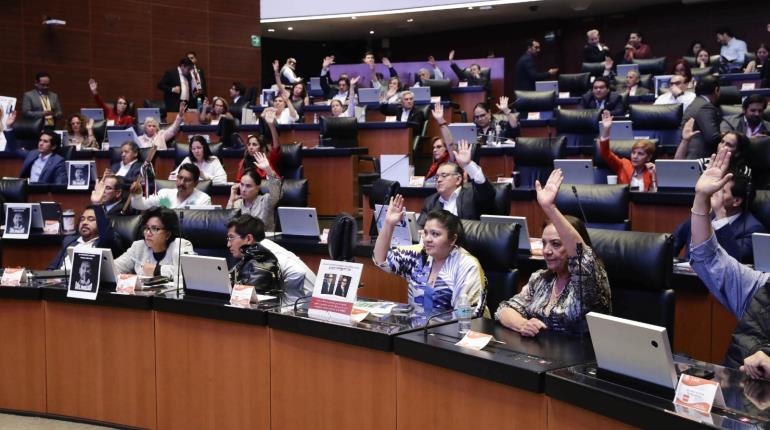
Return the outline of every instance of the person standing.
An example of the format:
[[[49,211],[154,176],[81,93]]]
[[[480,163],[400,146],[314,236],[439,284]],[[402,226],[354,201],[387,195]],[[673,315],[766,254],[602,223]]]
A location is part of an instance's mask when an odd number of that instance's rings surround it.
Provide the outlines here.
[[[537,40],[531,39],[527,39],[527,48],[525,52],[517,61],[515,71],[515,90],[522,90],[531,91],[535,90],[535,82],[549,79],[555,77],[558,72],[558,68],[552,68],[545,72],[538,72],[535,66],[535,57],[540,54],[541,46]]]
[[[22,105],[22,115],[29,118],[43,118],[43,126],[49,128],[55,128],[55,121],[62,118],[63,114],[58,95],[50,90],[51,77],[45,70],[37,73],[35,81],[35,89],[25,92],[23,96]]]

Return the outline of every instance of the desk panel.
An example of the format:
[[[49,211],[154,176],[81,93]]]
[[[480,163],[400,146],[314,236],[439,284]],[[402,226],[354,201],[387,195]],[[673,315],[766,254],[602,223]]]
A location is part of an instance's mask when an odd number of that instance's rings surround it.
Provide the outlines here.
[[[343,156],[309,157],[303,157],[304,176],[308,179],[309,195],[309,207],[315,207],[320,216],[335,215],[341,212],[346,212],[353,215],[358,213],[359,200],[358,171],[358,155],[345,155]]]
[[[632,225],[632,230],[646,232],[673,233],[678,225],[691,217],[690,210],[690,205],[670,206],[643,204],[631,202],[629,208],[629,212]]]
[[[43,303],[39,300],[23,300],[1,299],[0,304],[0,338],[2,342],[0,360],[0,409],[6,409],[42,413],[46,412],[46,386],[45,333]]]
[[[588,430],[629,430],[637,428],[616,420],[592,412],[587,410],[549,397],[548,402],[547,428],[550,430],[563,429],[567,428],[577,430],[583,429]]]
[[[13,240],[7,239],[3,241],[2,258],[2,267],[24,267],[28,269],[39,270],[46,269],[56,256],[61,246],[61,241],[51,241],[41,245],[39,242],[27,240]]]

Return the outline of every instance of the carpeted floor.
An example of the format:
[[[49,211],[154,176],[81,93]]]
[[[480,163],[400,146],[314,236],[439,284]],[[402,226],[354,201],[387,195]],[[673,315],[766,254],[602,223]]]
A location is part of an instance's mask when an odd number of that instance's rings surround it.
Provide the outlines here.
[[[109,429],[106,427],[76,423],[42,418],[21,416],[4,414],[0,414],[0,430],[94,430]]]

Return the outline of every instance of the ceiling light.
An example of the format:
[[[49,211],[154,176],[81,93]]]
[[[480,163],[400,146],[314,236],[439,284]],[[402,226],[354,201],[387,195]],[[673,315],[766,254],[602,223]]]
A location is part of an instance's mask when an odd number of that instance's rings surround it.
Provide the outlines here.
[[[267,31],[270,32],[275,32],[275,29],[273,28],[268,28]]]
[[[291,26],[287,28],[287,30],[292,31],[293,31],[293,26],[292,28]]]
[[[414,19],[410,18],[406,20],[408,21],[406,22],[410,23],[414,21]]]

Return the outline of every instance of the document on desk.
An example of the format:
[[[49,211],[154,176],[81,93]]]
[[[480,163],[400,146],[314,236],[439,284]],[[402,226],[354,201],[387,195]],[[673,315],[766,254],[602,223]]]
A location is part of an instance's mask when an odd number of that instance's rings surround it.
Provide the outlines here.
[[[710,412],[713,405],[724,408],[725,404],[723,394],[719,382],[705,379],[686,374],[682,374],[676,389],[674,403],[683,406],[705,412]]]
[[[345,324],[352,324],[353,306],[356,300],[358,288],[363,268],[362,263],[355,263],[330,260],[321,260],[318,271],[309,308],[308,315],[312,318],[330,321]]]
[[[482,349],[492,340],[493,336],[488,334],[473,331],[469,330],[463,338],[458,342],[455,345],[480,351]]]

